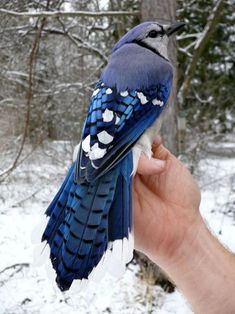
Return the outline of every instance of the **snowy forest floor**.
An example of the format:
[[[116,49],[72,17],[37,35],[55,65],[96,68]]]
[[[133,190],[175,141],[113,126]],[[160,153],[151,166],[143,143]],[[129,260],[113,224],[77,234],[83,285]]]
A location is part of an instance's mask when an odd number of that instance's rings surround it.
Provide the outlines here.
[[[34,247],[31,242],[31,234],[34,227],[41,218],[43,212],[60,185],[71,161],[72,151],[72,145],[68,142],[44,142],[42,147],[36,149],[32,155],[15,170],[13,174],[0,184],[0,246],[1,250],[0,267],[0,314],[25,314],[32,313],[49,314],[53,313],[62,314],[71,314],[76,313],[85,314],[114,313],[112,314],[150,313],[165,314],[169,313],[184,314],[192,313],[185,300],[177,290],[170,294],[163,291],[161,287],[148,284],[138,276],[138,266],[134,264],[129,265],[123,279],[117,281],[110,277],[105,278],[99,285],[85,293],[70,292],[63,294],[52,284],[43,266],[39,268],[32,264]],[[230,138],[224,139],[223,143],[217,144],[213,142],[208,143],[209,154],[200,156],[194,172],[202,191],[201,211],[211,229],[225,245],[235,252],[235,154],[230,152],[235,150],[235,145]],[[6,159],[10,159],[11,155],[1,155],[0,164]]]

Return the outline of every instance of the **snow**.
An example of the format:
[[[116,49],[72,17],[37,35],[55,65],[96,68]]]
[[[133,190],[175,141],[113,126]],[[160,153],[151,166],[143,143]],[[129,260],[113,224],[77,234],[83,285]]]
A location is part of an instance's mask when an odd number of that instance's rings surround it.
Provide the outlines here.
[[[203,190],[201,206],[201,211],[209,226],[215,235],[219,238],[222,243],[232,251],[235,252],[235,240],[234,236],[235,232],[235,202],[233,181],[235,173],[235,158],[218,157],[220,158],[207,158],[206,160],[202,160],[199,165],[199,171],[204,174],[200,182]],[[226,145],[226,143],[222,143],[221,147],[232,147],[232,145]]]
[[[224,148],[235,149],[235,143],[227,142],[229,143],[225,142],[227,143],[221,143],[223,144],[219,143],[214,144],[216,143],[208,143],[209,148],[210,147],[214,147],[218,148],[218,147],[223,149]]]
[[[42,213],[45,209],[60,185],[71,161],[73,148],[70,142],[54,142],[44,142],[43,147],[37,149],[5,182],[0,185],[0,245],[1,249],[0,270],[0,313],[19,314],[48,314],[52,313],[63,314],[89,314],[105,313],[120,314],[137,314],[148,313],[167,314],[171,313],[180,314],[188,314],[192,313],[186,301],[178,290],[168,295],[161,287],[151,285],[142,280],[138,275],[139,267],[133,263],[129,265],[122,279],[118,281],[109,275],[100,283],[94,285],[84,292],[73,291],[65,293],[61,293],[48,277],[45,267],[36,267],[33,263],[33,255],[34,247],[31,241],[31,232],[42,217]],[[235,199],[234,195],[235,185],[235,157],[210,156],[200,161],[195,174],[202,190],[202,196],[201,211],[211,229],[228,248],[235,252],[235,241],[233,236],[235,232]],[[24,263],[21,270],[20,265],[1,272],[8,266]],[[220,147],[233,148],[232,144],[222,143]]]

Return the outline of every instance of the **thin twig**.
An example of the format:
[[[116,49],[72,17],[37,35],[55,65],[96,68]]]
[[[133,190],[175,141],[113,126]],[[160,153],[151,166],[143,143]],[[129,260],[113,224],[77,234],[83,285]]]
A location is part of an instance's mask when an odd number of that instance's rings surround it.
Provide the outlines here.
[[[2,286],[11,278],[16,274],[22,271],[23,268],[29,267],[29,263],[16,263],[18,264],[14,264],[10,266],[5,267],[4,269],[0,271],[0,277],[5,272],[9,270],[13,270],[15,271],[11,271],[13,272],[9,274],[7,279],[0,280],[0,287]]]
[[[22,204],[23,203],[31,199],[32,198],[34,198],[38,193],[42,191],[45,187],[44,186],[40,188],[35,191],[25,198],[15,203],[10,205],[9,207],[13,207],[13,208],[21,206]]]
[[[20,267],[20,270],[25,267],[29,267],[29,263],[17,263],[6,267],[0,271],[0,275],[4,273],[6,271],[12,269],[16,269],[14,268]]]

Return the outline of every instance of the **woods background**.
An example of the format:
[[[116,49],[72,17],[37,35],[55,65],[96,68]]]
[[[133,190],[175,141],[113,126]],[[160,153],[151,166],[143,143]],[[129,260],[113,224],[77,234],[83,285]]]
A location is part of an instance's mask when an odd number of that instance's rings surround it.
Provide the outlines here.
[[[200,132],[222,133],[232,130],[234,125],[234,59],[235,52],[234,41],[234,4],[232,0],[215,2],[210,0],[196,1],[191,0],[183,1],[143,1],[131,0],[115,1],[28,1],[1,1],[0,18],[1,45],[0,50],[0,141],[1,152],[18,147],[18,154],[22,155],[26,137],[34,145],[38,145],[46,139],[79,141],[81,128],[91,93],[114,44],[126,31],[142,20],[156,19],[168,23],[177,19],[186,21],[186,28],[183,34],[179,35],[171,48],[171,57],[178,72],[170,107],[171,117],[162,134],[168,134],[169,146],[176,151],[177,114],[186,117],[188,127]],[[0,178],[14,164],[14,168],[21,159],[6,160],[0,167]],[[96,13],[91,17],[85,12],[80,15],[78,11],[98,12],[102,10],[108,10],[110,14],[104,12],[102,16]],[[14,12],[25,12],[20,14],[14,14]],[[179,95],[177,105],[177,90]]]
[[[142,0],[88,0],[74,0],[46,1],[32,0],[12,1],[2,0],[0,6],[0,189],[1,213],[5,213],[15,207],[24,212],[29,207],[34,210],[34,202],[45,208],[50,196],[46,194],[49,186],[53,195],[56,190],[55,185],[61,181],[71,160],[73,148],[80,140],[80,134],[90,97],[102,70],[115,43],[127,30],[144,20],[157,20],[167,24],[179,19],[186,22],[185,30],[172,41],[170,49],[170,56],[175,68],[175,80],[167,117],[162,132],[164,140],[170,149],[184,160],[195,174],[200,160],[209,154],[235,156],[235,147],[234,143],[235,109],[234,103],[235,95],[234,81],[235,77],[235,0]],[[12,278],[30,263],[9,263],[13,270]],[[235,200],[227,200],[227,213],[235,217]],[[4,264],[0,276],[1,283],[1,274],[6,274],[10,268]],[[234,187],[231,182],[230,191]],[[19,313],[7,311],[3,313]],[[150,275],[144,274],[145,279]],[[225,142],[223,146],[218,144]]]

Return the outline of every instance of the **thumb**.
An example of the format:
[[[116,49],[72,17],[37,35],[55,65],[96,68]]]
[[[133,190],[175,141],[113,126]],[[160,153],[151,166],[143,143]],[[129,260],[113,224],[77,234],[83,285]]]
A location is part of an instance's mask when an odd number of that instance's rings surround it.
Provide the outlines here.
[[[145,154],[141,154],[138,165],[137,173],[141,174],[142,175],[152,175],[161,173],[164,170],[166,162],[162,160],[154,158],[150,158],[150,160]]]

